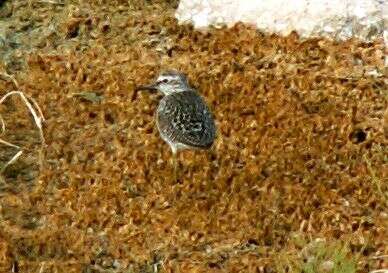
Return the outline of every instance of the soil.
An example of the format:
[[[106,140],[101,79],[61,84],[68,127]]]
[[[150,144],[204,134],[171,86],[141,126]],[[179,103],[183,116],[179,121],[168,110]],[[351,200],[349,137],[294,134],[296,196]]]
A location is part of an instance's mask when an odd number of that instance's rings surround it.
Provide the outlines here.
[[[0,138],[23,148],[23,154],[3,172],[0,187],[0,272],[282,272],[279,266],[292,269],[292,259],[302,262],[307,248],[316,241],[339,242],[347,247],[349,259],[357,259],[357,273],[388,267],[388,170],[387,166],[388,124],[386,69],[384,63],[385,48],[382,40],[369,43],[353,40],[340,43],[323,39],[301,40],[295,32],[286,37],[261,33],[250,26],[239,24],[231,28],[211,28],[207,31],[194,30],[190,25],[179,25],[173,16],[177,1],[107,1],[13,0],[0,3],[0,84],[1,96],[17,87],[7,74],[15,78],[19,90],[36,100],[45,117],[43,145],[32,118],[22,101],[17,97],[7,100],[0,108],[7,129]],[[171,149],[161,140],[155,124],[154,115],[160,95],[142,93],[134,97],[135,86],[152,82],[159,72],[174,68],[187,74],[191,84],[198,89],[214,113],[217,126],[217,140],[209,151],[185,151],[179,154],[179,180],[174,182]],[[18,151],[14,148],[2,146],[0,159],[3,165]]]

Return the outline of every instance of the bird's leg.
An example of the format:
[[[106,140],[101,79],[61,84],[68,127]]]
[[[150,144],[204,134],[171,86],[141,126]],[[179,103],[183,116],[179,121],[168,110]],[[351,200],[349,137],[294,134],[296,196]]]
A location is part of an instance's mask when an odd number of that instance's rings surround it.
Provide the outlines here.
[[[174,147],[172,147],[173,159],[174,175],[174,182],[176,183],[178,180],[178,174],[177,176],[178,168],[177,153],[177,149]]]

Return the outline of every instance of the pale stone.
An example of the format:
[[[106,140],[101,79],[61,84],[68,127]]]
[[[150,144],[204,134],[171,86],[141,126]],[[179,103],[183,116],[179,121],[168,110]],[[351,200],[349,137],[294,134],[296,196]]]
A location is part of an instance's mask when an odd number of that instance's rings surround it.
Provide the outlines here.
[[[336,39],[342,40],[354,37],[367,41],[382,37],[387,44],[388,40],[388,0],[300,0],[296,1],[280,0],[181,0],[175,15],[180,23],[186,23],[191,22],[197,28],[205,28],[211,25],[225,24],[231,26],[238,22],[241,22],[254,25],[259,29],[266,32],[286,35],[295,30],[302,37],[309,37],[324,36]]]

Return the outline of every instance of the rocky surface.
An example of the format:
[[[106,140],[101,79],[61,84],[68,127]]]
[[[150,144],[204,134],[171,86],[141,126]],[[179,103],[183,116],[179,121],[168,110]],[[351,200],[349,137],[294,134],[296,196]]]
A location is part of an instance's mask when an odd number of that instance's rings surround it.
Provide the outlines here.
[[[387,42],[387,24],[388,20],[387,1],[381,0],[308,0],[295,1],[291,4],[286,0],[275,0],[271,1],[257,0],[181,0],[178,8],[176,12],[176,17],[181,23],[192,22],[196,28],[202,28],[212,25],[220,25],[225,24],[231,26],[240,21],[241,22],[252,24],[262,31],[279,33],[283,35],[287,35],[294,30],[303,37],[323,36],[342,40],[354,37],[367,41],[384,37]]]

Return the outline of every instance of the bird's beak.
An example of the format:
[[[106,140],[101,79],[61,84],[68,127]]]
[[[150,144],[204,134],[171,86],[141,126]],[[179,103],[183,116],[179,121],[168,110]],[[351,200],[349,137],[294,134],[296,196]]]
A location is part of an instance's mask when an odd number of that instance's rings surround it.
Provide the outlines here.
[[[133,93],[132,98],[131,100],[134,101],[137,97],[137,95],[138,91],[147,90],[152,92],[156,92],[157,90],[157,85],[155,84],[152,84],[148,85],[144,85],[136,87]]]
[[[139,86],[135,88],[135,91],[146,90],[153,91],[157,91],[157,85],[155,84],[151,84],[149,85],[145,85]]]

